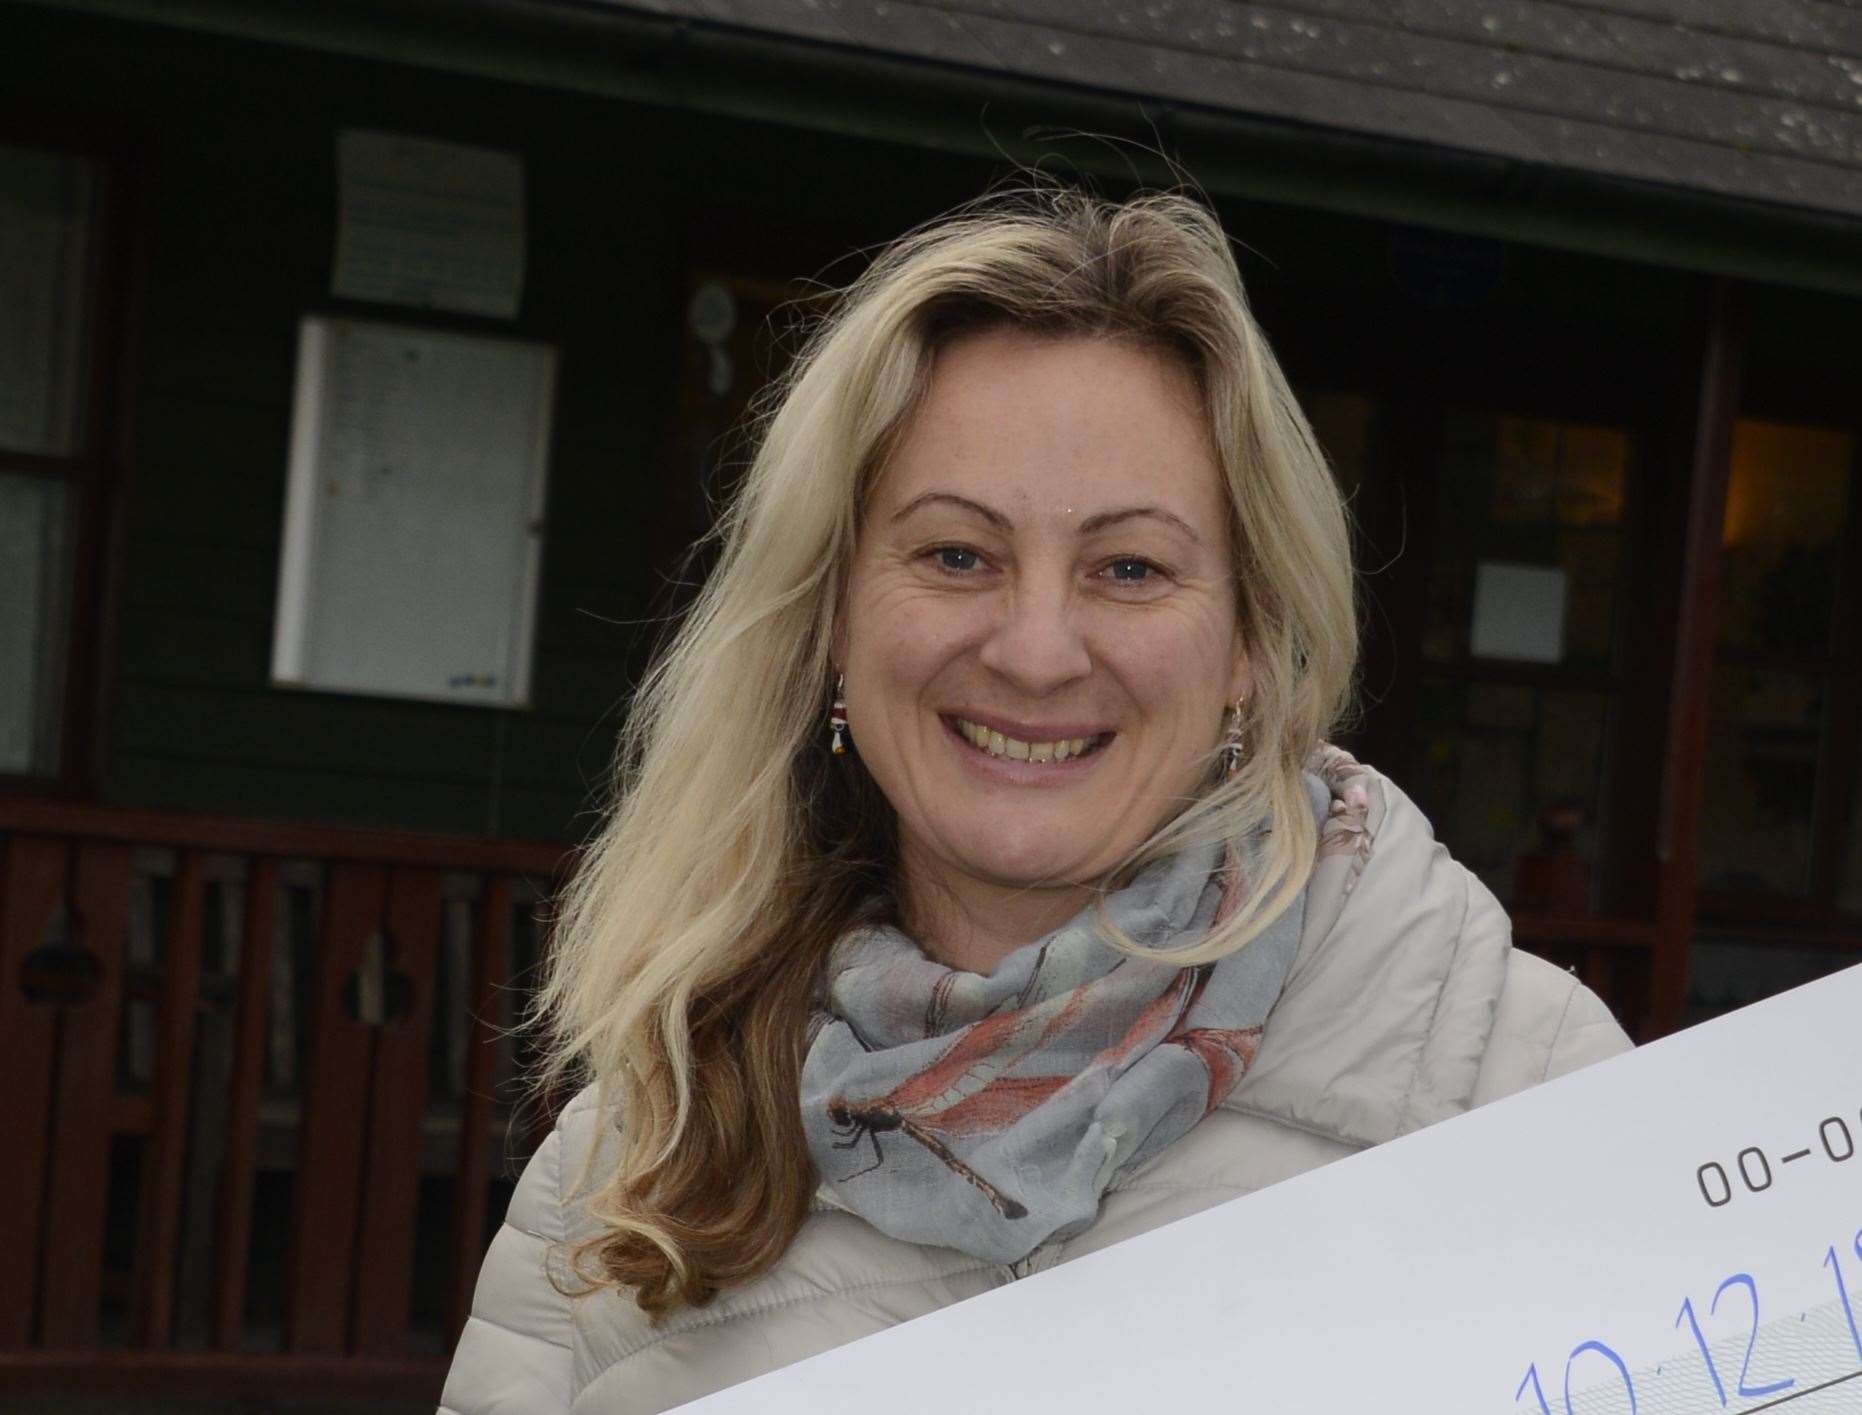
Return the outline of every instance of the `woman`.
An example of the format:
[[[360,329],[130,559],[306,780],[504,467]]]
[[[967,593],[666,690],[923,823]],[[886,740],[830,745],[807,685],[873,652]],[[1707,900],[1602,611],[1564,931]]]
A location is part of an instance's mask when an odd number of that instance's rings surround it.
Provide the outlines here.
[[[1176,194],[1115,203],[1045,187],[983,202],[894,244],[847,292],[772,399],[752,466],[722,529],[722,561],[634,704],[612,814],[567,895],[540,1001],[553,1071],[591,1078],[525,1172],[486,1264],[443,1397],[448,1411],[658,1411],[1154,1227],[1623,1049],[1628,1042],[1599,1001],[1564,973],[1509,949],[1506,917],[1391,783],[1322,742],[1346,701],[1356,650],[1346,517],[1321,454],[1247,308],[1228,244],[1213,215]]]

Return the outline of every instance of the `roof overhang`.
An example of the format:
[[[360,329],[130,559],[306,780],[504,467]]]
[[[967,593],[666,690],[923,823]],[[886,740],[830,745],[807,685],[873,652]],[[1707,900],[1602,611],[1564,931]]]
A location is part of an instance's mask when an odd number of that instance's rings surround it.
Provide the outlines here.
[[[28,0],[48,7],[797,128],[966,154],[986,160],[1050,160],[1059,152],[1079,168],[1115,178],[1170,184],[1180,177],[1158,154],[1160,147],[1211,194],[1278,203],[1766,282],[1862,296],[1862,217],[1413,140],[897,54],[796,35],[596,0],[329,0],[312,7],[273,0]]]

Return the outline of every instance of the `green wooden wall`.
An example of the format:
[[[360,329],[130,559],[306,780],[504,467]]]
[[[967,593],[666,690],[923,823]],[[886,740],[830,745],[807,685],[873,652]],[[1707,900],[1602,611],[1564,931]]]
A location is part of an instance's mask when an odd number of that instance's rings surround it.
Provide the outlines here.
[[[142,129],[156,142],[141,338],[130,352],[134,402],[133,485],[105,788],[107,801],[242,814],[548,838],[580,837],[608,772],[616,718],[651,640],[658,584],[647,546],[677,368],[686,212],[728,193],[782,221],[785,209],[865,241],[929,213],[923,202],[974,189],[974,164],[888,161],[881,183],[831,177],[874,168],[839,142],[792,143],[660,110],[49,12],[7,10],[0,84],[53,111],[98,110]],[[333,302],[328,295],[334,227],[334,134],[353,125],[519,149],[526,159],[530,218],[526,288],[520,320],[479,325],[556,342],[562,350],[531,710],[507,711],[277,689],[267,685],[297,323],[306,310],[343,310],[421,322],[422,313]]]
[[[649,620],[659,588],[646,537],[668,458],[686,268],[729,252],[767,278],[851,277],[864,249],[982,190],[1005,164],[957,153],[67,12],[0,4],[0,87],[49,112],[95,112],[143,132],[154,143],[142,321],[129,357],[134,409],[133,486],[104,792],[108,801],[264,816],[573,840],[588,829],[607,774],[616,720],[655,634]],[[421,313],[331,301],[336,131],[353,125],[521,150],[528,166],[530,235],[522,318],[477,326],[555,341],[562,349],[532,709],[503,711],[279,690],[267,684],[297,320],[309,310],[422,320]],[[1392,334],[1406,321],[1521,362],[1521,380],[1532,380],[1530,331],[1545,324],[1628,333],[1654,350],[1680,347],[1697,285],[1672,269],[1509,245],[1504,276],[1476,312],[1423,311],[1393,281],[1388,224],[1295,206],[1223,201],[1266,327],[1308,385],[1359,386],[1413,356]],[[1862,328],[1852,301],[1834,322]]]

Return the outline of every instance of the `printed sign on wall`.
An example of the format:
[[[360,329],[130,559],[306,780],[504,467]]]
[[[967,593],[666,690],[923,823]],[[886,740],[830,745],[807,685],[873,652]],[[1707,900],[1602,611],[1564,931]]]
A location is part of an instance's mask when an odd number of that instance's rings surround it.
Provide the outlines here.
[[[338,136],[339,214],[331,290],[338,297],[510,319],[518,315],[523,287],[525,259],[525,174],[522,158],[513,153],[373,131],[347,130]]]

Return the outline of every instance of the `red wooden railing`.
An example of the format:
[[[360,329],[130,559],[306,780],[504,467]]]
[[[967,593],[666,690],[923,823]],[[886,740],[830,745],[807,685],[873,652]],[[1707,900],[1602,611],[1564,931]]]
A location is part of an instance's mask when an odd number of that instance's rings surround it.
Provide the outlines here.
[[[0,1169],[0,1395],[77,1390],[261,1398],[301,1389],[335,1395],[435,1399],[503,1193],[549,1117],[513,1110],[523,1066],[509,1033],[524,960],[539,948],[534,907],[571,863],[561,846],[202,817],[0,797]],[[1526,914],[1514,918],[1518,941],[1576,969],[1626,1014],[1646,1006],[1653,923]]]
[[[0,1132],[8,1152],[0,1168],[0,1394],[76,1389],[262,1396],[304,1387],[335,1394],[436,1398],[449,1348],[466,1315],[493,1208],[548,1118],[514,1109],[524,1062],[509,1034],[522,954],[541,947],[535,907],[570,863],[560,845],[271,823],[0,797]]]

